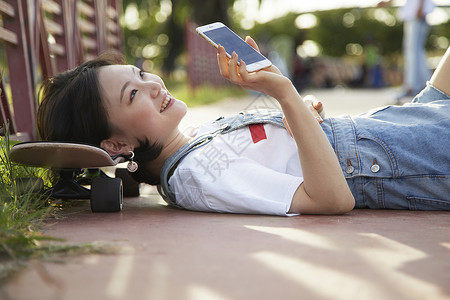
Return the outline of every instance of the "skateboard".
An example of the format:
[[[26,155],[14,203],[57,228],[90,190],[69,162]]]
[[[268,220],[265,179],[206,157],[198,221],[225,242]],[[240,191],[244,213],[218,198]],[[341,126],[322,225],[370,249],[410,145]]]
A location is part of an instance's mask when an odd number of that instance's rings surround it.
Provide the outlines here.
[[[59,174],[59,181],[50,189],[51,197],[61,199],[90,199],[91,209],[94,212],[114,212],[122,210],[123,196],[123,191],[122,178],[124,178],[124,172],[116,173],[116,178],[112,178],[99,171],[100,167],[114,166],[123,161],[123,158],[114,160],[106,151],[98,147],[84,144],[72,143],[48,142],[25,142],[14,145],[11,149],[10,155],[11,161],[21,164],[30,166],[47,168]],[[89,183],[77,181],[77,175],[81,174],[83,169],[91,173],[100,173],[100,176],[93,176]],[[90,185],[90,190],[83,185]]]

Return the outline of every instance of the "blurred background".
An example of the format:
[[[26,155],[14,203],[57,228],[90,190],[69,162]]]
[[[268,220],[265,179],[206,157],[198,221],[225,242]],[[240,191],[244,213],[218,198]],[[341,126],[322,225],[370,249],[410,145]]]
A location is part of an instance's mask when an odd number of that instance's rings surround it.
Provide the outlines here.
[[[194,27],[218,21],[225,23],[243,38],[249,34],[257,41],[262,51],[286,75],[290,77],[299,91],[309,88],[332,88],[338,86],[353,88],[381,88],[401,85],[403,76],[402,38],[404,26],[398,17],[398,9],[405,1],[394,1],[392,6],[377,9],[378,0],[325,0],[317,1],[293,0],[123,0],[123,13],[120,20],[123,30],[124,46],[127,62],[164,77],[173,93],[191,105],[203,104],[243,92],[230,86],[218,76],[214,48],[197,36]],[[450,33],[450,0],[434,0],[436,7],[427,17],[430,29],[426,46],[429,67],[434,68],[449,45]],[[211,98],[212,88],[215,93]]]

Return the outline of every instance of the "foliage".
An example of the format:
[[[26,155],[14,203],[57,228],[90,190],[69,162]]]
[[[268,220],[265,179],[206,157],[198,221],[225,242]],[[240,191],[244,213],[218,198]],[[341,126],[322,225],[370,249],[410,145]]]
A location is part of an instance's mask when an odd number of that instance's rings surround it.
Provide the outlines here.
[[[382,46],[383,51],[386,55],[401,52],[402,28],[402,24],[398,22],[393,25],[389,26],[373,18],[374,9],[345,8],[325,11],[319,11],[312,13],[317,19],[317,25],[312,28],[302,30],[292,26],[299,14],[292,13],[264,24],[257,24],[250,32],[258,39],[268,36],[272,37],[282,35],[286,35],[292,38],[297,44],[301,44],[305,40],[312,40],[321,46],[322,54],[329,56],[340,57],[346,54],[346,46],[350,43],[357,43],[364,46],[370,41],[375,41]],[[346,26],[342,17],[349,14],[354,18],[354,23],[350,26]],[[390,9],[385,11],[392,16],[396,15],[394,10]]]
[[[170,73],[177,68],[177,64],[182,65],[185,61],[178,58],[183,55],[184,45],[183,25],[188,21],[194,21],[200,24],[215,21],[223,21],[242,36],[251,35],[262,44],[268,42],[274,37],[282,35],[290,37],[295,45],[301,44],[305,40],[311,40],[320,45],[323,55],[329,56],[340,57],[347,54],[347,44],[358,44],[363,47],[369,43],[376,43],[380,48],[382,55],[396,57],[401,53],[402,47],[403,24],[396,19],[397,9],[392,7],[386,9],[364,8],[350,8],[311,12],[318,20],[317,26],[301,30],[294,26],[298,13],[291,13],[263,24],[257,22],[252,29],[244,30],[239,25],[244,13],[233,11],[234,0],[223,1],[219,0],[204,1],[200,0],[124,0],[124,11],[130,5],[134,5],[139,9],[140,27],[133,30],[126,26],[124,30],[127,58],[130,63],[141,62],[144,48],[148,45],[156,45],[158,50],[153,57],[149,58],[154,70],[162,70],[164,74]],[[438,37],[448,37],[450,26],[450,21],[445,24],[432,26],[427,46],[428,50],[438,49]],[[345,24],[344,19],[345,15],[353,19],[352,24]],[[380,13],[385,15],[391,22],[386,22],[379,17]],[[162,9],[168,6],[172,9]]]
[[[200,86],[194,90],[189,88],[187,84],[183,81],[170,81],[165,84],[171,92],[176,98],[181,100],[186,103],[188,107],[192,107],[202,105],[206,105],[218,101],[218,99],[222,99],[236,97],[240,97],[247,94],[247,91],[241,88],[229,85],[230,86],[218,86],[204,85]]]
[[[0,137],[0,257],[2,260],[11,259],[18,261],[24,256],[29,256],[29,251],[40,243],[40,241],[46,238],[36,231],[41,221],[51,213],[51,209],[47,204],[48,196],[34,192],[35,184],[31,184],[26,191],[22,190],[17,179],[35,177],[41,178],[45,177],[45,171],[41,169],[27,168],[13,164],[9,158],[9,153],[12,142],[9,140],[9,136],[7,133],[4,137]]]
[[[42,192],[41,179],[43,179],[44,186],[48,187],[51,183],[51,177],[48,170],[43,169],[26,167],[15,164],[9,158],[11,146],[17,142],[9,140],[8,129],[5,136],[0,136],[0,263],[0,282],[4,281],[13,272],[24,266],[27,260],[31,258],[54,258],[60,255],[68,255],[88,253],[98,253],[111,252],[106,246],[92,244],[80,245],[63,245],[53,244],[64,240],[43,235],[40,230],[43,221],[57,213],[56,206],[52,205],[48,194]],[[35,178],[28,185],[20,178]]]
[[[10,149],[13,144],[18,143],[10,140],[7,133],[5,137],[0,137],[0,198],[1,203],[0,220],[0,228],[2,235],[6,232],[12,232],[21,231],[24,227],[25,223],[28,231],[33,232],[34,227],[51,212],[47,204],[48,196],[42,193],[37,193],[37,189],[39,181],[33,181],[23,187],[19,178],[47,178],[47,171],[43,169],[23,167],[13,163],[9,158]],[[9,251],[4,248],[0,248],[0,253]]]
[[[190,21],[200,24],[205,24],[210,22],[219,21],[229,24],[229,20],[228,13],[235,0],[210,0],[206,1],[200,0],[123,0],[124,14],[122,21],[126,49],[125,49],[127,61],[131,63],[140,64],[144,59],[148,59],[153,67],[157,69],[162,69],[164,73],[171,73],[175,68],[176,58],[184,52],[184,26],[186,22]]]

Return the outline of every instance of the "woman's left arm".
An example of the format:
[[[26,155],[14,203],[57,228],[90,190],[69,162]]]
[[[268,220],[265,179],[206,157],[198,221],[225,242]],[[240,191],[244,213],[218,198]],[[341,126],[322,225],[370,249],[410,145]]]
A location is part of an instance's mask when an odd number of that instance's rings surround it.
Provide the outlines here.
[[[354,206],[354,199],[343,174],[336,156],[321,127],[298,93],[290,80],[281,74],[275,66],[256,72],[250,73],[246,71],[245,63],[241,60],[238,66],[238,56],[234,53],[229,61],[223,47],[219,47],[218,52],[219,67],[222,75],[233,83],[243,87],[264,93],[276,99],[280,104],[288,123],[293,137],[296,142],[303,172],[304,181],[297,190],[294,196],[290,211],[294,213],[317,214],[333,214],[349,212]],[[251,39],[247,38],[247,42],[257,50],[256,43]]]

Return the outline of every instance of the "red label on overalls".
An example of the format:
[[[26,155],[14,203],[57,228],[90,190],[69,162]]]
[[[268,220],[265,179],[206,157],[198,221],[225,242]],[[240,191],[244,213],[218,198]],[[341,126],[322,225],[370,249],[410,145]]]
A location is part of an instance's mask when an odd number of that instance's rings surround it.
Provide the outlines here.
[[[253,142],[255,144],[262,140],[267,139],[267,138],[263,124],[251,124],[253,125],[249,125],[249,127]]]

